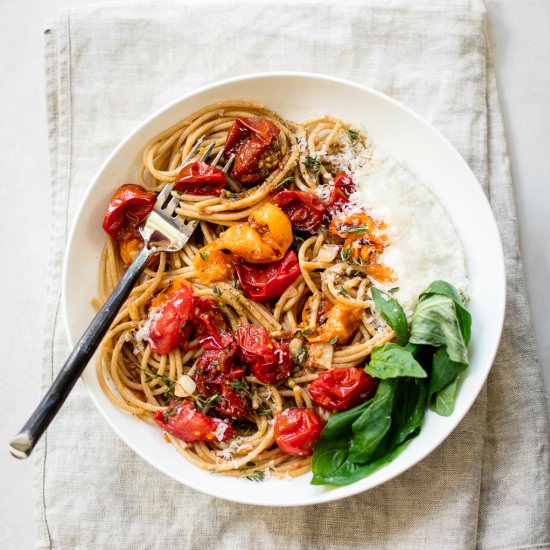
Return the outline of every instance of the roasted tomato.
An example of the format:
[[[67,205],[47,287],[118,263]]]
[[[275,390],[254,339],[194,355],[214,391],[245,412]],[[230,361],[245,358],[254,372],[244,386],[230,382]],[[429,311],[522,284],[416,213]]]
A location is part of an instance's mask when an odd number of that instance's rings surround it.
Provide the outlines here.
[[[350,194],[356,191],[356,186],[349,173],[345,171],[340,171],[335,177],[330,187],[330,193],[325,203],[328,210],[331,211],[336,211],[342,208],[345,204],[349,202],[349,198]]]
[[[289,351],[287,346],[272,339],[265,328],[252,325],[246,325],[238,328],[237,333],[237,340],[239,348],[239,356],[243,362],[249,364],[253,375],[263,384],[276,384],[288,378],[291,372],[291,360]]]
[[[389,244],[389,240],[386,231],[386,224],[382,221],[376,220],[364,212],[340,215],[333,218],[329,226],[329,231],[334,234],[346,239],[359,240],[367,240],[371,243],[383,245]]]
[[[258,302],[265,301],[275,298],[280,297],[283,293],[296,279],[301,273],[296,253],[290,249],[282,260],[268,264],[252,264],[244,262],[236,264],[236,271],[244,294],[249,298]]]
[[[182,344],[182,331],[186,326],[192,314],[193,296],[191,287],[182,279],[174,279],[173,283],[152,300],[149,316],[151,320],[150,331],[150,341],[152,350],[157,353],[163,355],[168,353]]]
[[[214,195],[219,196],[223,188],[226,184],[226,178],[222,171],[202,161],[197,161],[186,165],[178,174],[174,189],[179,192],[196,195]]]
[[[203,298],[193,297],[193,313],[192,324],[197,338],[201,347],[206,350],[221,350],[229,346],[234,343],[233,337],[227,328],[227,325],[219,308],[214,301]]]
[[[326,209],[325,205],[320,198],[312,193],[294,190],[283,190],[271,199],[271,203],[282,209],[288,217],[295,228],[301,231],[313,232],[321,225]]]
[[[313,401],[319,406],[329,410],[335,410],[340,411],[348,409],[357,405],[370,398],[374,393],[376,389],[377,383],[376,379],[365,373],[363,369],[355,367],[348,368],[339,368],[321,372],[316,380],[307,387]]]
[[[313,447],[317,441],[325,424],[315,412],[304,407],[292,407],[284,410],[275,418],[274,432],[277,445],[284,453],[294,456],[307,456],[313,454]]]
[[[262,117],[249,117],[235,120],[228,133],[225,144],[225,158],[228,159],[231,155],[235,155],[235,160],[232,170],[232,175],[241,182],[245,184],[255,184],[265,179],[278,167],[280,160],[280,153],[277,140],[281,130],[272,122]]]
[[[210,417],[195,410],[194,404],[190,400],[185,400],[180,403],[171,405],[166,413],[157,412],[154,417],[155,422],[159,425],[161,429],[186,442],[205,441],[225,441],[232,438],[236,435],[236,431],[228,422],[215,418]]]
[[[206,351],[202,354],[197,363],[197,373],[195,379],[198,391],[209,397],[217,394],[219,398],[214,407],[219,413],[232,418],[242,418],[248,413],[249,405],[247,395],[240,389],[243,384],[234,384],[245,376],[244,368],[233,365],[237,347],[233,344],[227,348],[216,351],[212,350]]]
[[[124,224],[118,232],[117,237],[118,249],[121,260],[125,266],[129,266],[140,251],[143,245],[143,239],[135,226],[127,224]]]
[[[326,320],[313,335],[307,337],[310,342],[328,342],[337,337],[337,343],[342,344],[346,343],[351,337],[359,325],[364,308],[360,306],[349,306],[338,302],[330,307],[326,313]]]
[[[213,282],[230,279],[233,271],[233,256],[229,250],[221,248],[217,241],[213,241],[200,249],[193,259],[193,264],[195,268],[198,279],[204,284],[209,284]]]
[[[383,264],[375,263],[366,267],[367,274],[376,280],[381,282],[388,283],[394,283],[398,281],[398,277],[394,270],[388,266]]]
[[[111,237],[116,238],[118,232],[124,223],[135,226],[139,225],[147,216],[153,208],[156,198],[155,193],[147,192],[142,186],[131,184],[127,184],[120,187],[111,198],[102,224],[103,228]]]

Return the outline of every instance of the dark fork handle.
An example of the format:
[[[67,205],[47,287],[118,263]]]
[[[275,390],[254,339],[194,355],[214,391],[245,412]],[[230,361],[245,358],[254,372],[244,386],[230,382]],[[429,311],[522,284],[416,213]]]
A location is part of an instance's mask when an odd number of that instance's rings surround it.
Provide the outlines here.
[[[155,252],[144,247],[126,271],[112,293],[92,321],[80,339],[52,384],[22,429],[11,441],[9,447],[11,454],[19,459],[26,458],[30,455],[34,447],[59,410],[94,353],[139,277],[143,272],[151,255]]]

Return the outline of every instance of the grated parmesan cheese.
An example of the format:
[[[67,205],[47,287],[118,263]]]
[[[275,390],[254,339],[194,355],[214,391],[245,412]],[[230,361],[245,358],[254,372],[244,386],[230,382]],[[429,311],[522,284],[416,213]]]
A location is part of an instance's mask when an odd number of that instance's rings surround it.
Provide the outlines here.
[[[219,442],[223,441],[224,435],[228,427],[228,423],[221,421],[220,420],[217,424],[216,430],[215,430],[214,434],[216,438]]]
[[[399,278],[394,284],[375,284],[385,290],[395,287],[400,288],[392,295],[398,300],[409,317],[413,311],[420,293],[437,279],[443,279],[454,285],[461,294],[467,294],[468,284],[463,246],[443,205],[429,189],[418,181],[408,169],[379,150],[375,148],[371,164],[360,169],[352,176],[359,190],[350,196],[351,208],[362,206],[372,217],[385,221],[391,242],[380,257],[379,261],[393,269]]]

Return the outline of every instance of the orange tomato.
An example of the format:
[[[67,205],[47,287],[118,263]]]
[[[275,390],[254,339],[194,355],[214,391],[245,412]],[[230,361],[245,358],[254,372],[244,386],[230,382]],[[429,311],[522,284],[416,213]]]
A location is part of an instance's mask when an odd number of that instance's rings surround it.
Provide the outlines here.
[[[375,219],[363,212],[359,212],[352,214],[344,214],[334,217],[329,226],[329,231],[334,234],[340,236],[341,238],[353,240],[366,239],[371,243],[383,245],[389,244],[389,239],[386,232],[387,227],[384,221]]]
[[[224,252],[217,241],[213,241],[200,249],[193,259],[193,264],[195,268],[198,279],[204,284],[208,284],[217,281],[230,279],[233,268],[233,254]]]
[[[311,342],[327,342],[336,337],[339,344],[345,343],[352,337],[359,324],[365,307],[348,305],[340,303],[336,303],[328,310],[326,322],[320,326],[316,333],[307,338]]]
[[[397,281],[398,279],[397,275],[393,269],[388,266],[381,264],[376,263],[367,266],[366,271],[368,275],[380,282],[393,283]]]

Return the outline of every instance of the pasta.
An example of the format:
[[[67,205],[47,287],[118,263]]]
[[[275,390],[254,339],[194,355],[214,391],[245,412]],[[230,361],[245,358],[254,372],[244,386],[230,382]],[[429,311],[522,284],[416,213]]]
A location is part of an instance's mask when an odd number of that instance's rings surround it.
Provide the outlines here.
[[[220,167],[230,158],[234,167],[223,188],[206,195],[196,190],[201,178],[187,177],[190,186],[176,189],[179,216],[201,220],[191,239],[178,253],[161,253],[153,259],[113,323],[100,346],[96,372],[103,391],[117,407],[149,423],[165,426],[166,437],[190,463],[214,472],[257,479],[268,473],[274,477],[298,476],[310,470],[311,457],[307,447],[291,455],[278,440],[276,418],[288,408],[310,409],[323,425],[332,410],[315,402],[308,388],[322,372],[362,366],[373,348],[393,339],[393,331],[374,313],[370,288],[376,280],[391,281],[392,271],[376,261],[386,243],[383,220],[374,220],[350,201],[353,169],[370,161],[369,143],[365,136],[344,122],[327,116],[300,124],[287,121],[258,103],[235,101],[211,105],[191,115],[156,136],[145,146],[139,178],[146,197],[161,190],[165,184],[183,180],[184,160],[199,142],[197,158],[209,147],[209,159],[218,158]],[[124,226],[108,237],[99,267],[99,304],[105,301],[141,244],[135,228]],[[170,301],[187,299],[192,294],[195,313],[203,324],[193,325],[180,310],[176,347],[160,349],[153,337]],[[189,413],[212,427],[209,437],[188,442],[175,435],[174,414],[183,414],[182,402]],[[242,341],[251,334],[257,339],[268,333],[265,353],[247,353]],[[264,287],[245,282],[259,272],[276,274]],[[214,378],[212,366],[223,359],[228,362],[226,379]],[[242,409],[240,414],[226,412],[233,402]],[[247,158],[257,146],[264,149],[257,158]],[[237,134],[232,158],[227,144]],[[204,344],[205,338],[210,342],[226,338],[227,344]],[[276,359],[266,363],[265,354],[273,353]],[[205,357],[217,358],[207,364]],[[280,376],[288,362],[288,372]]]

